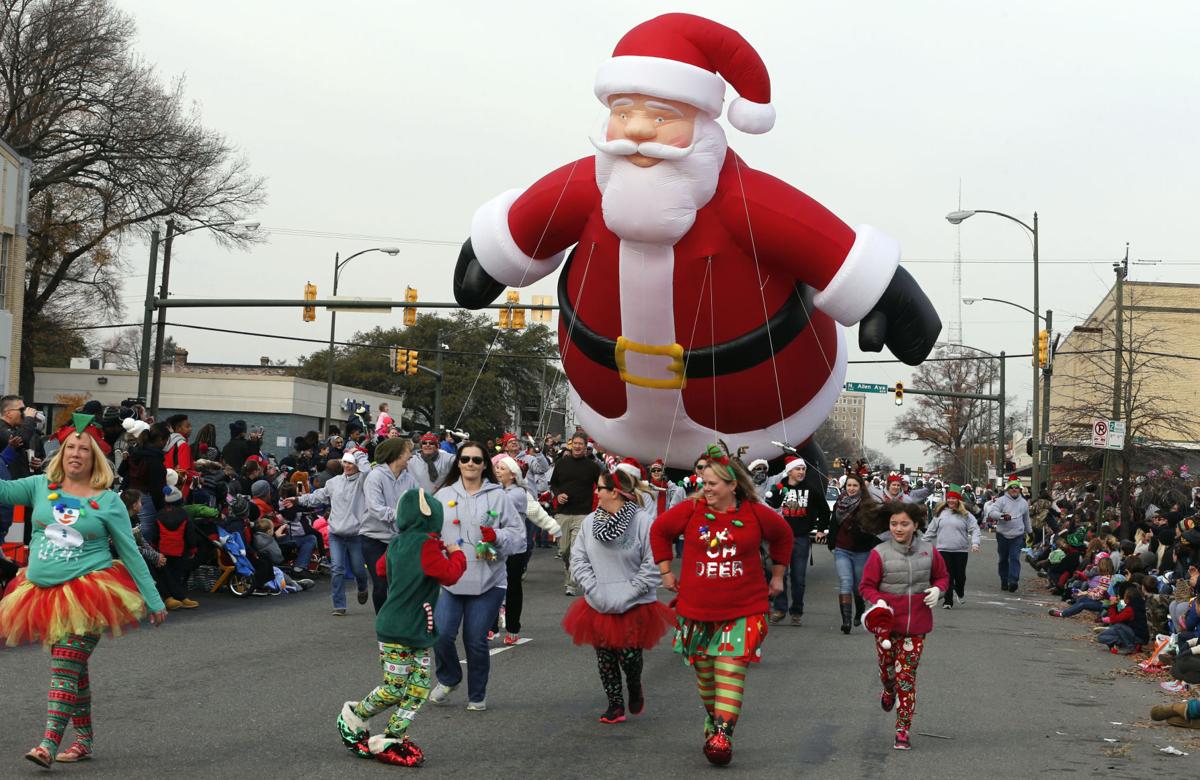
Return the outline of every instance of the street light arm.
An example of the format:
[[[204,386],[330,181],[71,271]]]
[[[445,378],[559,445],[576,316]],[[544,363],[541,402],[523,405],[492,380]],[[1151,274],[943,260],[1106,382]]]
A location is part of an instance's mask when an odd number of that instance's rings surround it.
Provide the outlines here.
[[[256,230],[260,223],[254,222],[245,222],[241,220],[213,223],[209,223],[203,222],[184,229],[176,228],[173,233],[173,237],[177,237],[191,232],[198,229],[211,229],[242,226],[249,230]]]
[[[973,297],[970,301],[989,301],[1009,305],[1015,307],[1035,316],[1044,321],[1045,317],[1036,313],[1031,309],[1020,304],[1008,300],[988,297]]]
[[[375,247],[362,250],[351,255],[337,263],[335,267],[335,277],[340,270],[353,259],[361,255],[372,252],[380,251],[390,255],[394,255],[398,253],[398,249],[391,247]]]
[[[1037,234],[1034,228],[1022,220],[1006,213],[998,211],[981,209],[973,209],[974,213],[980,213],[996,215],[1007,219],[1018,224],[1027,230],[1030,234]]]

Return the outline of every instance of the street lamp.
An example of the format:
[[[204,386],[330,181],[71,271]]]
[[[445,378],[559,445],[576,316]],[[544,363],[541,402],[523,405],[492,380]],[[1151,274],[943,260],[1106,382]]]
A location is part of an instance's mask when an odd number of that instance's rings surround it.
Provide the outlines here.
[[[169,276],[173,241],[177,237],[199,229],[212,229],[226,227],[239,227],[250,233],[257,230],[261,223],[257,221],[238,220],[213,223],[201,223],[179,231],[173,219],[168,219],[163,256],[163,268],[159,297],[165,301],[169,293]],[[145,398],[146,380],[150,370],[149,352],[151,316],[154,308],[152,293],[157,257],[157,247],[153,240],[147,291],[147,301],[143,325],[141,363],[139,375],[139,397]],[[149,413],[153,417],[157,417],[160,394],[161,370],[165,337],[165,309],[159,308],[155,328],[155,340],[152,384]]]
[[[1008,305],[1022,310],[1032,315],[1038,316],[1043,322],[1046,318],[1044,316],[1038,315],[1030,308],[1008,300],[989,297],[963,297],[962,302],[966,305],[971,305],[977,302],[984,301],[989,301]]]
[[[335,369],[335,353],[336,311],[330,310],[331,324],[330,331],[325,413],[325,426],[327,434],[331,424],[332,402],[332,392]],[[338,290],[340,270],[356,257],[371,252],[381,252],[391,256],[397,255],[400,251],[398,247],[389,246],[365,249],[351,255],[344,260],[339,260],[339,254],[335,253],[333,284],[333,296],[336,297]]]
[[[956,348],[972,350],[997,361],[999,370],[999,409],[997,472],[1003,473],[1007,445],[1006,434],[1006,389],[1005,385],[1006,373],[1006,358],[1004,350],[997,354],[972,346],[963,344],[939,342],[936,346],[952,349]],[[991,394],[991,383],[989,379],[989,394]]]
[[[1039,309],[1039,230],[1038,215],[1036,211],[1032,214],[1032,225],[1007,213],[991,210],[978,209],[953,211],[946,215],[947,222],[957,225],[977,214],[989,214],[1007,219],[1019,225],[1032,235],[1033,280],[1033,305],[1030,311],[1033,315],[1033,335],[1031,343],[1032,351],[1036,352],[1041,319],[1037,313]],[[1036,445],[1033,449],[1031,465],[1031,495],[1036,498],[1040,491],[1040,474],[1039,470],[1040,448],[1038,383],[1038,363],[1035,357],[1031,362],[1033,366],[1033,425],[1032,438]]]

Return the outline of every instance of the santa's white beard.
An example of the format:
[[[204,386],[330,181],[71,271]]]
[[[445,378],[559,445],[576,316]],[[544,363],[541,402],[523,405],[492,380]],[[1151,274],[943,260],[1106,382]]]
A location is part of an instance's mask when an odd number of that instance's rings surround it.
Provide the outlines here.
[[[602,212],[606,226],[624,240],[673,245],[692,227],[697,210],[706,205],[715,193],[719,174],[725,159],[727,143],[723,130],[716,120],[700,115],[695,122],[693,143],[690,153],[678,159],[664,159],[649,168],[637,167],[627,157],[598,150],[596,157],[596,182],[602,194]]]

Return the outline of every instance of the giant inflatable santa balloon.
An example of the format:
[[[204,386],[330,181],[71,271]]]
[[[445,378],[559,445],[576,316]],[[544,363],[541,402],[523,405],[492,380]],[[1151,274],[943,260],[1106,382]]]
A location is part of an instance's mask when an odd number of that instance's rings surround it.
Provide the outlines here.
[[[559,346],[579,423],[605,448],[649,462],[664,455],[669,465],[686,467],[717,437],[751,457],[779,455],[772,442],[804,443],[827,417],[843,385],[847,351],[843,327],[858,324],[859,346],[877,352],[885,345],[906,364],[918,365],[933,347],[942,325],[930,302],[900,262],[898,242],[868,224],[851,227],[795,187],[747,165],[728,145],[720,123],[727,83],[737,94],[727,108],[728,123],[744,133],[767,133],[776,121],[767,69],[756,51],[736,31],[695,15],[667,13],[629,30],[597,72],[593,91],[609,112],[590,138],[597,154],[570,162],[525,189],[507,191],[483,205],[474,216],[454,273],[454,294],[460,305],[475,309],[493,302],[505,288],[526,286],[559,270]]]

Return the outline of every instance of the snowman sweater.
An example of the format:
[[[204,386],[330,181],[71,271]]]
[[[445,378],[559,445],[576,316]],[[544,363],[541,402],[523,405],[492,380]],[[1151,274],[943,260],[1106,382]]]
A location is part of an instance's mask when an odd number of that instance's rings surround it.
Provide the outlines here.
[[[709,622],[734,620],[741,617],[763,613],[767,604],[768,590],[759,551],[764,541],[772,561],[789,561],[794,540],[791,528],[776,512],[759,502],[744,502],[728,512],[713,513],[703,500],[686,500],[656,518],[651,528],[651,544],[655,562],[672,560],[674,540],[682,533],[684,541],[676,611],[684,618]]]
[[[75,497],[64,492],[61,488],[50,489],[45,475],[36,475],[17,480],[0,482],[0,504],[11,506],[24,505],[33,507],[29,563],[24,576],[33,584],[44,587],[54,586],[112,566],[114,561],[109,546],[110,540],[150,610],[159,611],[165,608],[134,538],[128,512],[117,494],[109,490],[93,497]]]

